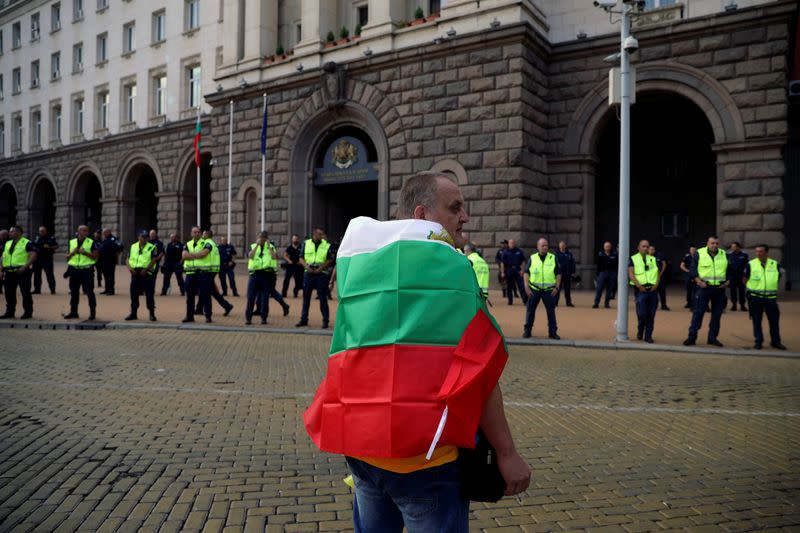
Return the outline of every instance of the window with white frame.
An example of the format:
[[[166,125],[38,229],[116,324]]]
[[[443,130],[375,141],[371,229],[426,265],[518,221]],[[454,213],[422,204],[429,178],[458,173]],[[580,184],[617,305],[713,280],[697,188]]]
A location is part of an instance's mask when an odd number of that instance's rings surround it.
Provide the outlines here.
[[[123,26],[123,53],[132,53],[135,49],[135,21],[131,21]]]
[[[369,15],[369,9],[368,4],[365,3],[364,5],[360,5],[356,7],[356,21],[357,25],[362,27],[368,25]]]
[[[18,49],[21,45],[21,22],[15,22],[12,26],[12,49]]]
[[[96,93],[96,107],[95,130],[104,130],[108,129],[108,125],[110,97],[108,89],[99,89]]]
[[[429,0],[428,5],[428,14],[439,13],[441,10],[441,4],[442,4],[441,0]]]
[[[84,131],[83,117],[84,111],[84,101],[82,96],[77,96],[73,98],[72,109],[72,131],[73,135],[82,135]]]
[[[21,86],[22,88],[21,79],[22,79],[21,74],[21,67],[18,67],[12,70],[12,94],[17,94],[21,92]]]
[[[51,6],[51,31],[58,31],[61,27],[61,4],[57,2]]]
[[[0,157],[4,157],[5,155],[5,124],[1,119],[0,121]]]
[[[167,77],[165,73],[159,73],[152,77],[153,89],[152,95],[153,107],[153,116],[160,116],[166,114],[167,94]]]
[[[165,10],[160,10],[152,13],[152,43],[157,43],[166,40],[166,14]]]
[[[56,103],[51,106],[50,119],[50,140],[53,141],[61,142],[62,113],[62,109],[60,103]]]
[[[73,73],[77,73],[83,71],[83,48],[82,43],[78,43],[73,46]]]
[[[51,55],[51,67],[50,71],[51,75],[51,80],[56,80],[60,79],[61,75],[60,66],[60,52],[56,52]]]
[[[108,57],[107,44],[108,36],[107,31],[103,33],[98,35],[96,39],[97,64],[102,64],[107,62]]]
[[[4,51],[4,45],[3,32],[4,31],[0,30],[0,55],[2,55]]]
[[[4,74],[0,73],[0,100],[4,99],[3,98],[4,88],[4,84],[3,75]]]
[[[200,0],[185,0],[184,10],[185,8],[185,22],[184,26],[186,31],[195,29],[200,26]]]
[[[39,60],[34,60],[36,61],[31,62],[31,87],[34,88],[39,87],[40,83],[40,75]]]
[[[136,114],[135,116],[136,106],[137,86],[135,82],[130,82],[124,85],[123,90],[124,98],[123,105],[124,109],[123,118],[123,123],[127,124],[131,124],[135,122]]]
[[[21,114],[17,113],[12,119],[12,152],[16,151],[20,151],[22,148],[22,138],[23,133],[22,118]]]
[[[31,15],[31,41],[38,41],[40,37],[40,15],[38,12]]]
[[[201,70],[200,65],[193,65],[186,68],[187,77],[187,108],[195,108],[200,105],[201,97]]]
[[[106,9],[109,5],[108,0],[97,0],[97,9],[98,11]]]
[[[37,109],[30,113],[30,128],[31,132],[30,143],[31,147],[40,147],[42,138],[41,135],[42,130],[41,127],[41,111]]]
[[[83,0],[73,0],[73,21],[79,21],[83,19],[84,15]]]
[[[672,5],[676,4],[676,0],[645,0],[645,9],[655,9]]]

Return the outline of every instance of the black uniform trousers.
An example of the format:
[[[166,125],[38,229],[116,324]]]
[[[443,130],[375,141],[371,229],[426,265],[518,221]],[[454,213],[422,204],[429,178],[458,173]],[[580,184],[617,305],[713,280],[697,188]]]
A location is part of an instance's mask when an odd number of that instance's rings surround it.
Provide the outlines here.
[[[103,292],[113,294],[115,290],[115,273],[116,263],[113,261],[107,261],[102,263],[98,263],[105,284]]]
[[[292,279],[294,280],[294,285],[293,294],[295,299],[303,286],[303,280],[304,268],[299,264],[286,264],[285,275],[283,282],[283,285],[281,293],[282,297],[287,297],[289,286]]]
[[[321,273],[311,273],[305,272],[303,282],[303,301],[301,313],[301,321],[306,322],[308,321],[312,290],[316,290],[319,298],[323,323],[327,324],[329,320],[328,296],[330,275]]]
[[[87,296],[91,315],[94,315],[96,310],[96,300],[94,290],[94,275],[92,267],[82,268],[69,267],[70,308],[71,313],[77,314],[79,301],[80,291],[83,290],[84,294]]]
[[[616,272],[604,271],[597,274],[596,288],[594,301],[594,305],[598,305],[605,289],[605,297],[604,304],[607,308],[610,304],[610,301],[614,296],[616,289]]]
[[[552,336],[557,333],[557,323],[555,310],[556,304],[556,298],[552,294],[552,290],[538,290],[532,289],[532,295],[527,299],[526,306],[526,317],[524,327],[525,333],[530,333],[534,324],[536,308],[541,300],[544,305],[547,315],[548,329],[548,334]]]
[[[154,296],[156,279],[154,274],[137,274],[131,274],[130,290],[131,306],[131,313],[135,315],[139,307],[139,300],[140,294],[144,294],[147,309],[152,313],[155,311],[155,301]]]
[[[53,257],[44,258],[38,256],[34,264],[33,281],[34,292],[38,293],[41,291],[42,283],[42,272],[44,272],[51,293],[55,293],[56,287],[56,283],[54,273]]]
[[[734,308],[737,304],[744,308],[746,301],[746,290],[741,275],[735,275],[731,278],[730,285],[730,298]]]
[[[238,296],[238,292],[235,281],[235,273],[233,267],[220,267],[219,278],[222,291],[222,296],[227,296],[228,290],[228,285],[230,285],[232,292],[234,296]]]
[[[210,291],[209,293],[210,297],[214,300],[226,311],[233,307],[222,295],[217,287],[215,280],[216,276],[220,273],[214,272],[206,272]],[[195,314],[201,314],[202,310],[200,303],[199,302],[195,310]]]
[[[721,316],[724,310],[726,297],[725,290],[715,286],[708,286],[705,288],[696,287],[692,319],[688,335],[689,339],[696,339],[699,331],[702,326],[703,317],[707,310],[710,301],[711,306],[711,316],[708,333],[708,342],[717,340],[720,329]]]
[[[659,296],[658,291],[640,291],[634,286],[635,299],[638,322],[637,334],[648,339],[652,338],[656,313],[658,308]]]
[[[528,299],[525,289],[523,276],[519,269],[512,268],[506,268],[506,281],[507,285],[506,290],[506,295],[509,305],[513,305],[513,297],[516,291],[512,291],[512,287],[517,287],[519,296],[521,297],[523,304],[527,303]]]
[[[4,286],[6,306],[6,310],[5,314],[11,316],[15,315],[17,300],[17,289],[18,287],[21,295],[23,312],[27,315],[31,315],[33,311],[33,300],[31,294],[31,276],[32,272],[30,270],[20,271],[10,271],[6,270],[4,274]]]
[[[163,278],[161,295],[166,295],[171,283],[171,277],[174,275],[177,281],[182,296],[185,294],[183,272],[181,263],[170,263],[168,262],[164,264],[163,271]]]
[[[204,314],[209,320],[211,317],[211,287],[213,283],[209,273],[205,272],[194,272],[196,273],[187,274],[185,280],[186,310],[186,319],[192,319],[195,311],[195,298],[197,297],[198,301],[197,305],[202,308]]]
[[[571,275],[562,275],[561,289],[555,298],[555,302],[556,306],[558,306],[562,292],[564,293],[565,301],[567,305],[572,305],[571,294]]]
[[[750,306],[750,316],[753,323],[753,327],[754,339],[756,344],[763,344],[762,320],[763,314],[766,314],[769,326],[769,330],[772,344],[777,344],[781,342],[779,324],[780,313],[777,300],[773,298],[758,298],[749,293],[748,297]]]

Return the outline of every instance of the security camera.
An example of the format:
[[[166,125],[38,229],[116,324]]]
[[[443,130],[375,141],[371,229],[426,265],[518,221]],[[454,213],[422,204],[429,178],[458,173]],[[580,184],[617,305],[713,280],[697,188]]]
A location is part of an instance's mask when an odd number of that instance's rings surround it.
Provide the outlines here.
[[[623,43],[623,49],[627,52],[631,53],[636,51],[639,47],[639,43],[637,39],[632,36],[628,36]]]
[[[594,5],[595,7],[599,7],[603,9],[611,9],[615,7],[617,3],[617,0],[594,0]]]

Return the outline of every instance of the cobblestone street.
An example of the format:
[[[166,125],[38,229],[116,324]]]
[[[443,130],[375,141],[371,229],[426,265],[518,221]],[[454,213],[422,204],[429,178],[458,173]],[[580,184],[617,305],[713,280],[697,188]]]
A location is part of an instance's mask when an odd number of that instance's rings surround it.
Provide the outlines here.
[[[351,494],[341,480],[347,473],[342,458],[317,452],[306,435],[300,418],[324,371],[329,336],[157,330],[45,331],[6,329],[0,350],[0,531],[306,531],[346,531],[351,529]],[[531,487],[525,494],[490,505],[472,505],[471,530],[491,532],[572,530],[645,531],[665,530],[734,531],[774,528],[800,531],[800,362],[795,359],[514,346],[502,383],[510,422],[520,450],[535,471]]]

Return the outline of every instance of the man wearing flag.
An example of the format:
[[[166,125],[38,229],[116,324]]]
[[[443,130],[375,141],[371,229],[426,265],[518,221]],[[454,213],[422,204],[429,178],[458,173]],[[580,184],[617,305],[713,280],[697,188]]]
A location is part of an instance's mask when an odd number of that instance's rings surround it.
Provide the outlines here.
[[[461,494],[460,475],[459,448],[474,448],[478,427],[494,449],[507,496],[524,491],[530,482],[530,469],[516,451],[506,419],[498,380],[508,357],[502,335],[489,313],[469,260],[455,249],[466,244],[461,228],[468,221],[459,187],[440,173],[422,172],[408,179],[401,192],[397,216],[403,220],[380,222],[362,216],[351,221],[337,255],[339,306],[326,375],[303,419],[310,437],[322,450],[345,455],[355,483],[354,516],[355,532],[401,532],[404,526],[410,531],[467,532],[469,501]]]

